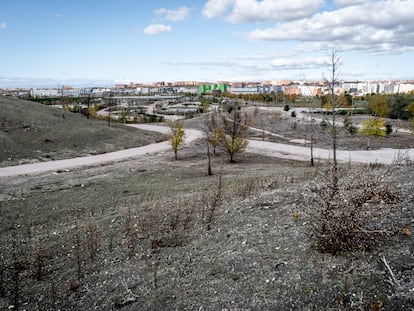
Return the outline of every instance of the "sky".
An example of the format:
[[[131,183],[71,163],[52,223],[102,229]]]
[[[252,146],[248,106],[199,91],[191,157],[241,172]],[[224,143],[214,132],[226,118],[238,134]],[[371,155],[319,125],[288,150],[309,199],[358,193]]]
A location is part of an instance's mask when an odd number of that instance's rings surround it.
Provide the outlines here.
[[[329,54],[334,51],[340,58],[339,77],[344,80],[369,80],[414,79],[414,0],[190,0],[0,0],[0,88],[15,87],[55,87],[63,85],[112,85],[118,83],[142,83],[184,81],[214,81],[320,80],[329,75]]]

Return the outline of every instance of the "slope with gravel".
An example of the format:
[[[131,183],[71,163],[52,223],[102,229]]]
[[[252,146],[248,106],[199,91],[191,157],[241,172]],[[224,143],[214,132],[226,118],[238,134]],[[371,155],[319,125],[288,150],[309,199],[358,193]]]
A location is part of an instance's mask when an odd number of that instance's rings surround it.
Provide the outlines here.
[[[0,154],[0,166],[7,166],[19,164],[64,159],[110,152],[117,150],[141,146],[160,141],[167,139],[163,134],[126,127],[121,124],[111,123],[109,127],[105,121],[88,119],[83,115],[67,112],[40,104],[8,97],[0,97],[0,139],[1,143]]]

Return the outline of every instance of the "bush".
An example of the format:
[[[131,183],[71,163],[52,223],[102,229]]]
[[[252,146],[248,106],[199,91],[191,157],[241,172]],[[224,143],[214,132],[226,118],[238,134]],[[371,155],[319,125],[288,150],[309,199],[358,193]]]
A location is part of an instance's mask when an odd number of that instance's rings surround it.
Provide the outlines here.
[[[290,110],[290,106],[287,104],[285,104],[283,110],[287,112],[288,111]]]
[[[351,123],[346,127],[348,132],[352,135],[356,134],[358,130],[358,128],[353,124]]]
[[[297,115],[295,110],[291,111],[291,117],[295,118]]]
[[[309,203],[310,212],[312,219],[312,233],[315,248],[320,252],[336,254],[343,251],[368,250],[379,243],[386,233],[393,232],[392,227],[385,230],[379,226],[386,217],[387,209],[391,203],[397,202],[399,197],[397,191],[391,188],[392,184],[388,179],[391,170],[377,167],[373,169],[367,168],[363,170],[350,168],[336,171],[323,170],[310,188],[312,194]]]
[[[392,124],[390,123],[386,123],[385,128],[386,126],[386,135],[388,135],[392,133],[393,131]]]

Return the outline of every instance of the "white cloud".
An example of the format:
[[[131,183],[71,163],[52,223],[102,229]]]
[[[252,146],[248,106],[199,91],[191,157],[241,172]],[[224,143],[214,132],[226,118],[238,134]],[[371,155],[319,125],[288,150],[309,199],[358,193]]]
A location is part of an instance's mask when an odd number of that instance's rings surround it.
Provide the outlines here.
[[[319,68],[325,66],[327,63],[327,58],[325,57],[305,57],[301,58],[277,58],[271,61],[271,66],[272,64],[273,69],[285,70],[300,69],[308,69]]]
[[[158,24],[152,24],[150,25],[144,29],[144,33],[148,35],[155,35],[163,33],[171,32],[172,31],[172,27],[168,25]]]
[[[205,5],[203,11],[203,15],[209,18],[215,18],[225,16],[226,21],[233,23],[260,22],[269,21],[287,21],[302,18],[308,16],[318,10],[323,5],[324,1],[322,0],[295,0],[283,1],[265,0],[261,1],[255,0],[209,0]]]
[[[169,21],[175,22],[187,19],[191,14],[191,9],[185,6],[184,6],[174,10],[170,10],[163,8],[158,9],[154,11],[156,15],[157,15],[164,18]]]
[[[288,41],[298,41],[313,42],[317,46],[339,46],[354,50],[362,50],[374,53],[394,53],[414,48],[414,22],[412,18],[414,14],[414,1],[395,0],[391,1],[364,1],[364,4],[351,6],[332,11],[326,11],[301,20],[282,23],[273,28],[261,29],[256,29],[249,34],[249,38],[253,40]]]
[[[333,0],[334,4],[340,7],[345,7],[355,5],[362,4],[367,1],[365,0]]]
[[[7,23],[5,22],[1,22],[0,25],[0,30],[2,30],[7,29]]]
[[[235,3],[235,0],[209,0],[204,6],[203,11],[203,15],[208,18],[215,18],[220,17],[226,14],[231,6],[231,5]]]
[[[232,73],[237,72],[245,75],[262,76],[266,73],[271,73],[277,71],[285,71],[298,70],[303,72],[303,70],[323,68],[326,67],[327,61],[327,57],[322,56],[314,57],[305,56],[303,57],[282,57],[277,55],[263,54],[258,55],[243,55],[235,57],[231,59],[213,59],[200,61],[182,62],[167,62],[167,64],[175,66],[193,66],[205,69],[208,68],[217,68],[221,69],[226,68],[226,72]]]

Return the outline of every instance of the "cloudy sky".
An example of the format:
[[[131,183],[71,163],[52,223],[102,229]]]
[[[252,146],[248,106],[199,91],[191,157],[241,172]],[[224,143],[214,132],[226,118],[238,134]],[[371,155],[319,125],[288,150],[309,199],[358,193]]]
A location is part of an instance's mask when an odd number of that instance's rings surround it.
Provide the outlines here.
[[[191,0],[35,0],[0,0],[0,87],[29,86],[47,86],[87,84],[111,84],[115,83],[193,80],[204,81],[227,80],[231,81],[297,79],[319,80],[330,71],[326,64],[329,52],[335,50],[341,58],[340,76],[345,80],[384,79],[414,79],[413,61],[414,57],[414,0]]]

